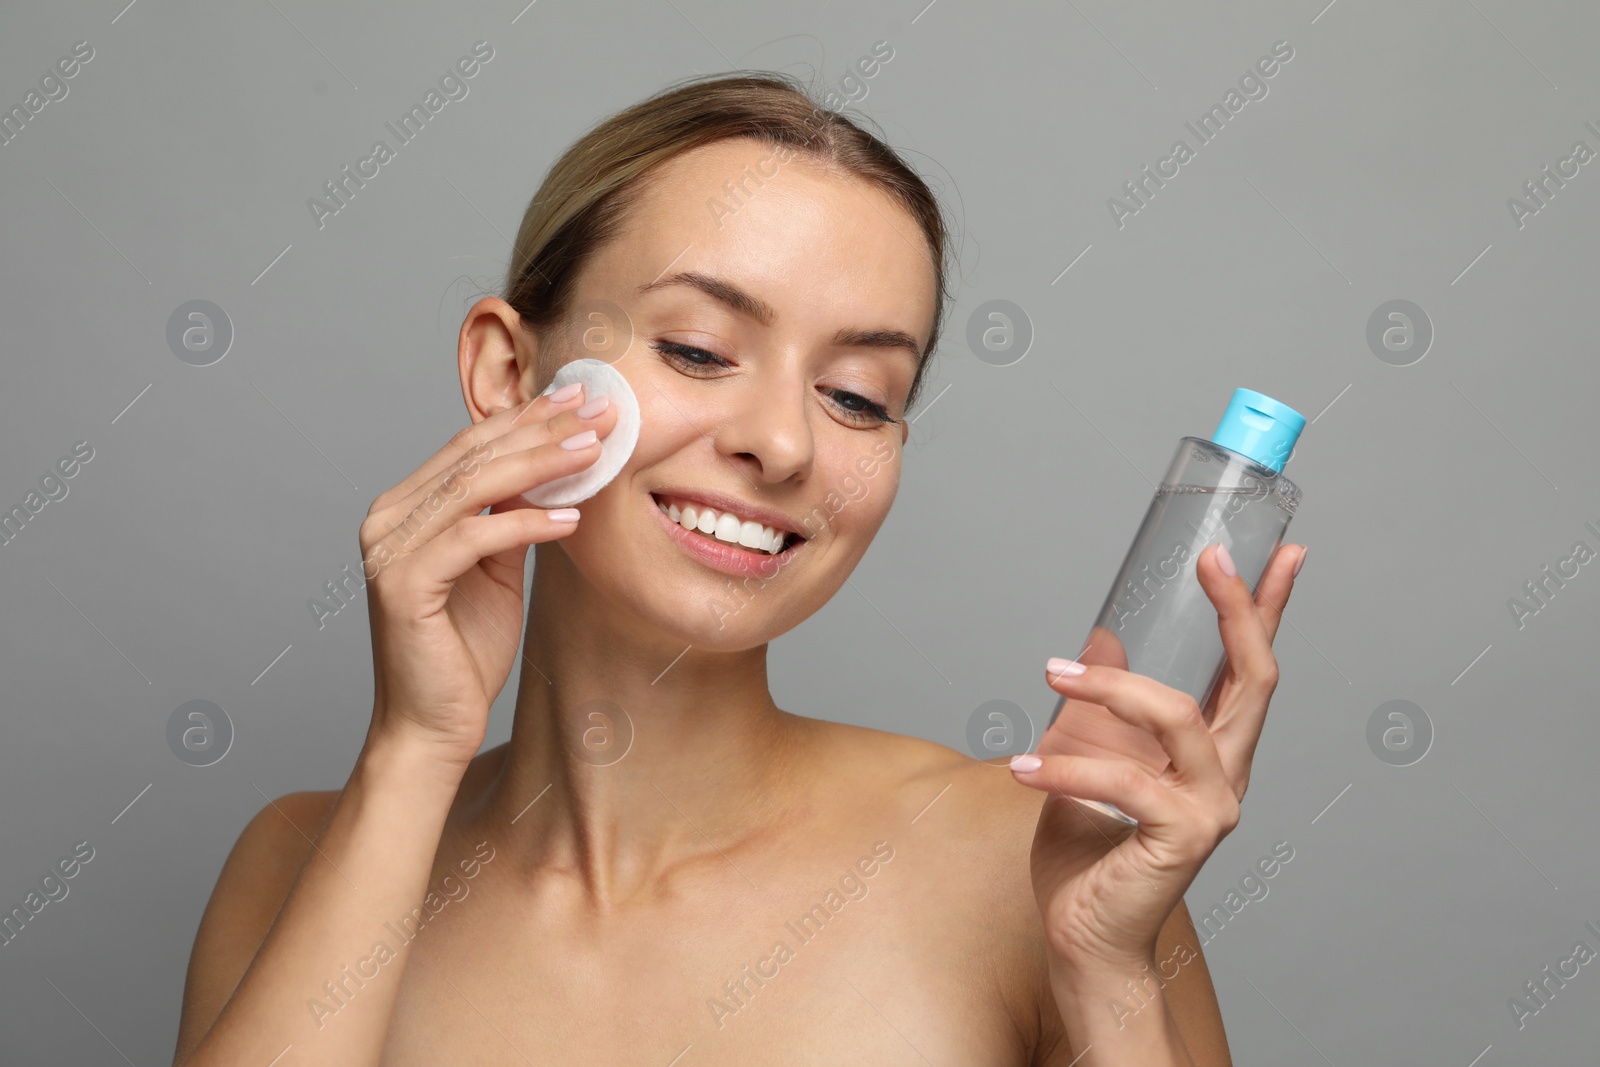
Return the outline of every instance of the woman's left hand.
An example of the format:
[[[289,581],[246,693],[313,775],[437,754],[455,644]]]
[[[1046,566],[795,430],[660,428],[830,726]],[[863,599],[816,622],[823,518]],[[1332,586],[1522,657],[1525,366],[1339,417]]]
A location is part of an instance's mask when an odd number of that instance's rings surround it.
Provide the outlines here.
[[[1102,662],[1068,675],[1054,659],[1046,671],[1049,686],[1069,699],[1032,756],[1015,756],[1011,767],[1018,781],[1049,793],[1040,815],[1031,855],[1032,878],[1054,966],[1085,973],[1136,972],[1154,957],[1158,933],[1214,848],[1237,824],[1255,749],[1279,675],[1271,645],[1305,548],[1277,552],[1253,598],[1247,583],[1219,561],[1220,545],[1203,550],[1196,563],[1200,583],[1217,610],[1228,665],[1204,712],[1189,695],[1148,677]],[[1154,741],[1171,761],[1157,774],[1145,759],[1123,759],[1077,754],[1068,728],[1075,713],[1108,712]],[[1139,822],[1134,828],[1073,802],[1071,796],[1112,803]]]

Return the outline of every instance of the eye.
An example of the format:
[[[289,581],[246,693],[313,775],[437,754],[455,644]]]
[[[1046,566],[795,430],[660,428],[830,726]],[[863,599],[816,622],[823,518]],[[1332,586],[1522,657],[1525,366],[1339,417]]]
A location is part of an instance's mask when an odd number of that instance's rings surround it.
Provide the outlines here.
[[[847,416],[860,422],[891,423],[898,421],[890,416],[884,406],[852,392],[835,388],[828,388],[823,391],[834,397],[840,408],[846,412]]]
[[[731,366],[727,361],[712,353],[696,347],[658,339],[651,346],[671,362],[681,367],[698,368]]]
[[[883,405],[846,390],[835,388],[825,388],[821,390],[832,399],[837,410],[841,411],[847,420],[865,425],[873,425],[897,422]],[[693,375],[707,368],[725,368],[732,366],[725,359],[703,349],[665,340],[657,340],[650,345],[670,362]]]

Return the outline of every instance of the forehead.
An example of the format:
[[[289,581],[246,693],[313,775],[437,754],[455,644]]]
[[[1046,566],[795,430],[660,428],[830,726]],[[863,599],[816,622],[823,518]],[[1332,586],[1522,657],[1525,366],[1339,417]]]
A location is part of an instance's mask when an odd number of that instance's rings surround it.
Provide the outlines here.
[[[821,164],[794,150],[784,150],[747,138],[731,138],[679,154],[652,172],[625,223],[623,240],[609,243],[607,265],[629,289],[652,281],[666,271],[697,270],[730,280],[772,304],[784,320],[809,312],[884,319],[925,341],[934,311],[935,272],[928,243],[914,217],[897,200],[871,182]]]

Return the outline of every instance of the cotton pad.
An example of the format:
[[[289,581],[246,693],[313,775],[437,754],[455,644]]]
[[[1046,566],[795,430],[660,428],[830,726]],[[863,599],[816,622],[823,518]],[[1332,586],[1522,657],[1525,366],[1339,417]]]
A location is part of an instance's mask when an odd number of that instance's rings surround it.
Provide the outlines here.
[[[609,396],[619,415],[611,433],[600,439],[601,455],[590,466],[578,472],[540,485],[523,494],[523,498],[535,506],[549,508],[569,506],[588,499],[605,487],[625,466],[636,446],[641,424],[640,411],[636,396],[624,376],[607,362],[592,358],[582,358],[570,362],[560,368],[542,395],[547,395],[575,381],[584,383],[586,402],[602,395]]]

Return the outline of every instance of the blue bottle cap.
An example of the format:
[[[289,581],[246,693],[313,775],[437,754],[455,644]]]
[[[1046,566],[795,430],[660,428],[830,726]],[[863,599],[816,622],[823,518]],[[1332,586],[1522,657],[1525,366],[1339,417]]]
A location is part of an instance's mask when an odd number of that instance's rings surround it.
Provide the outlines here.
[[[1248,457],[1277,473],[1281,472],[1306,422],[1305,418],[1289,406],[1258,392],[1241,387],[1236,389],[1210,441]]]

